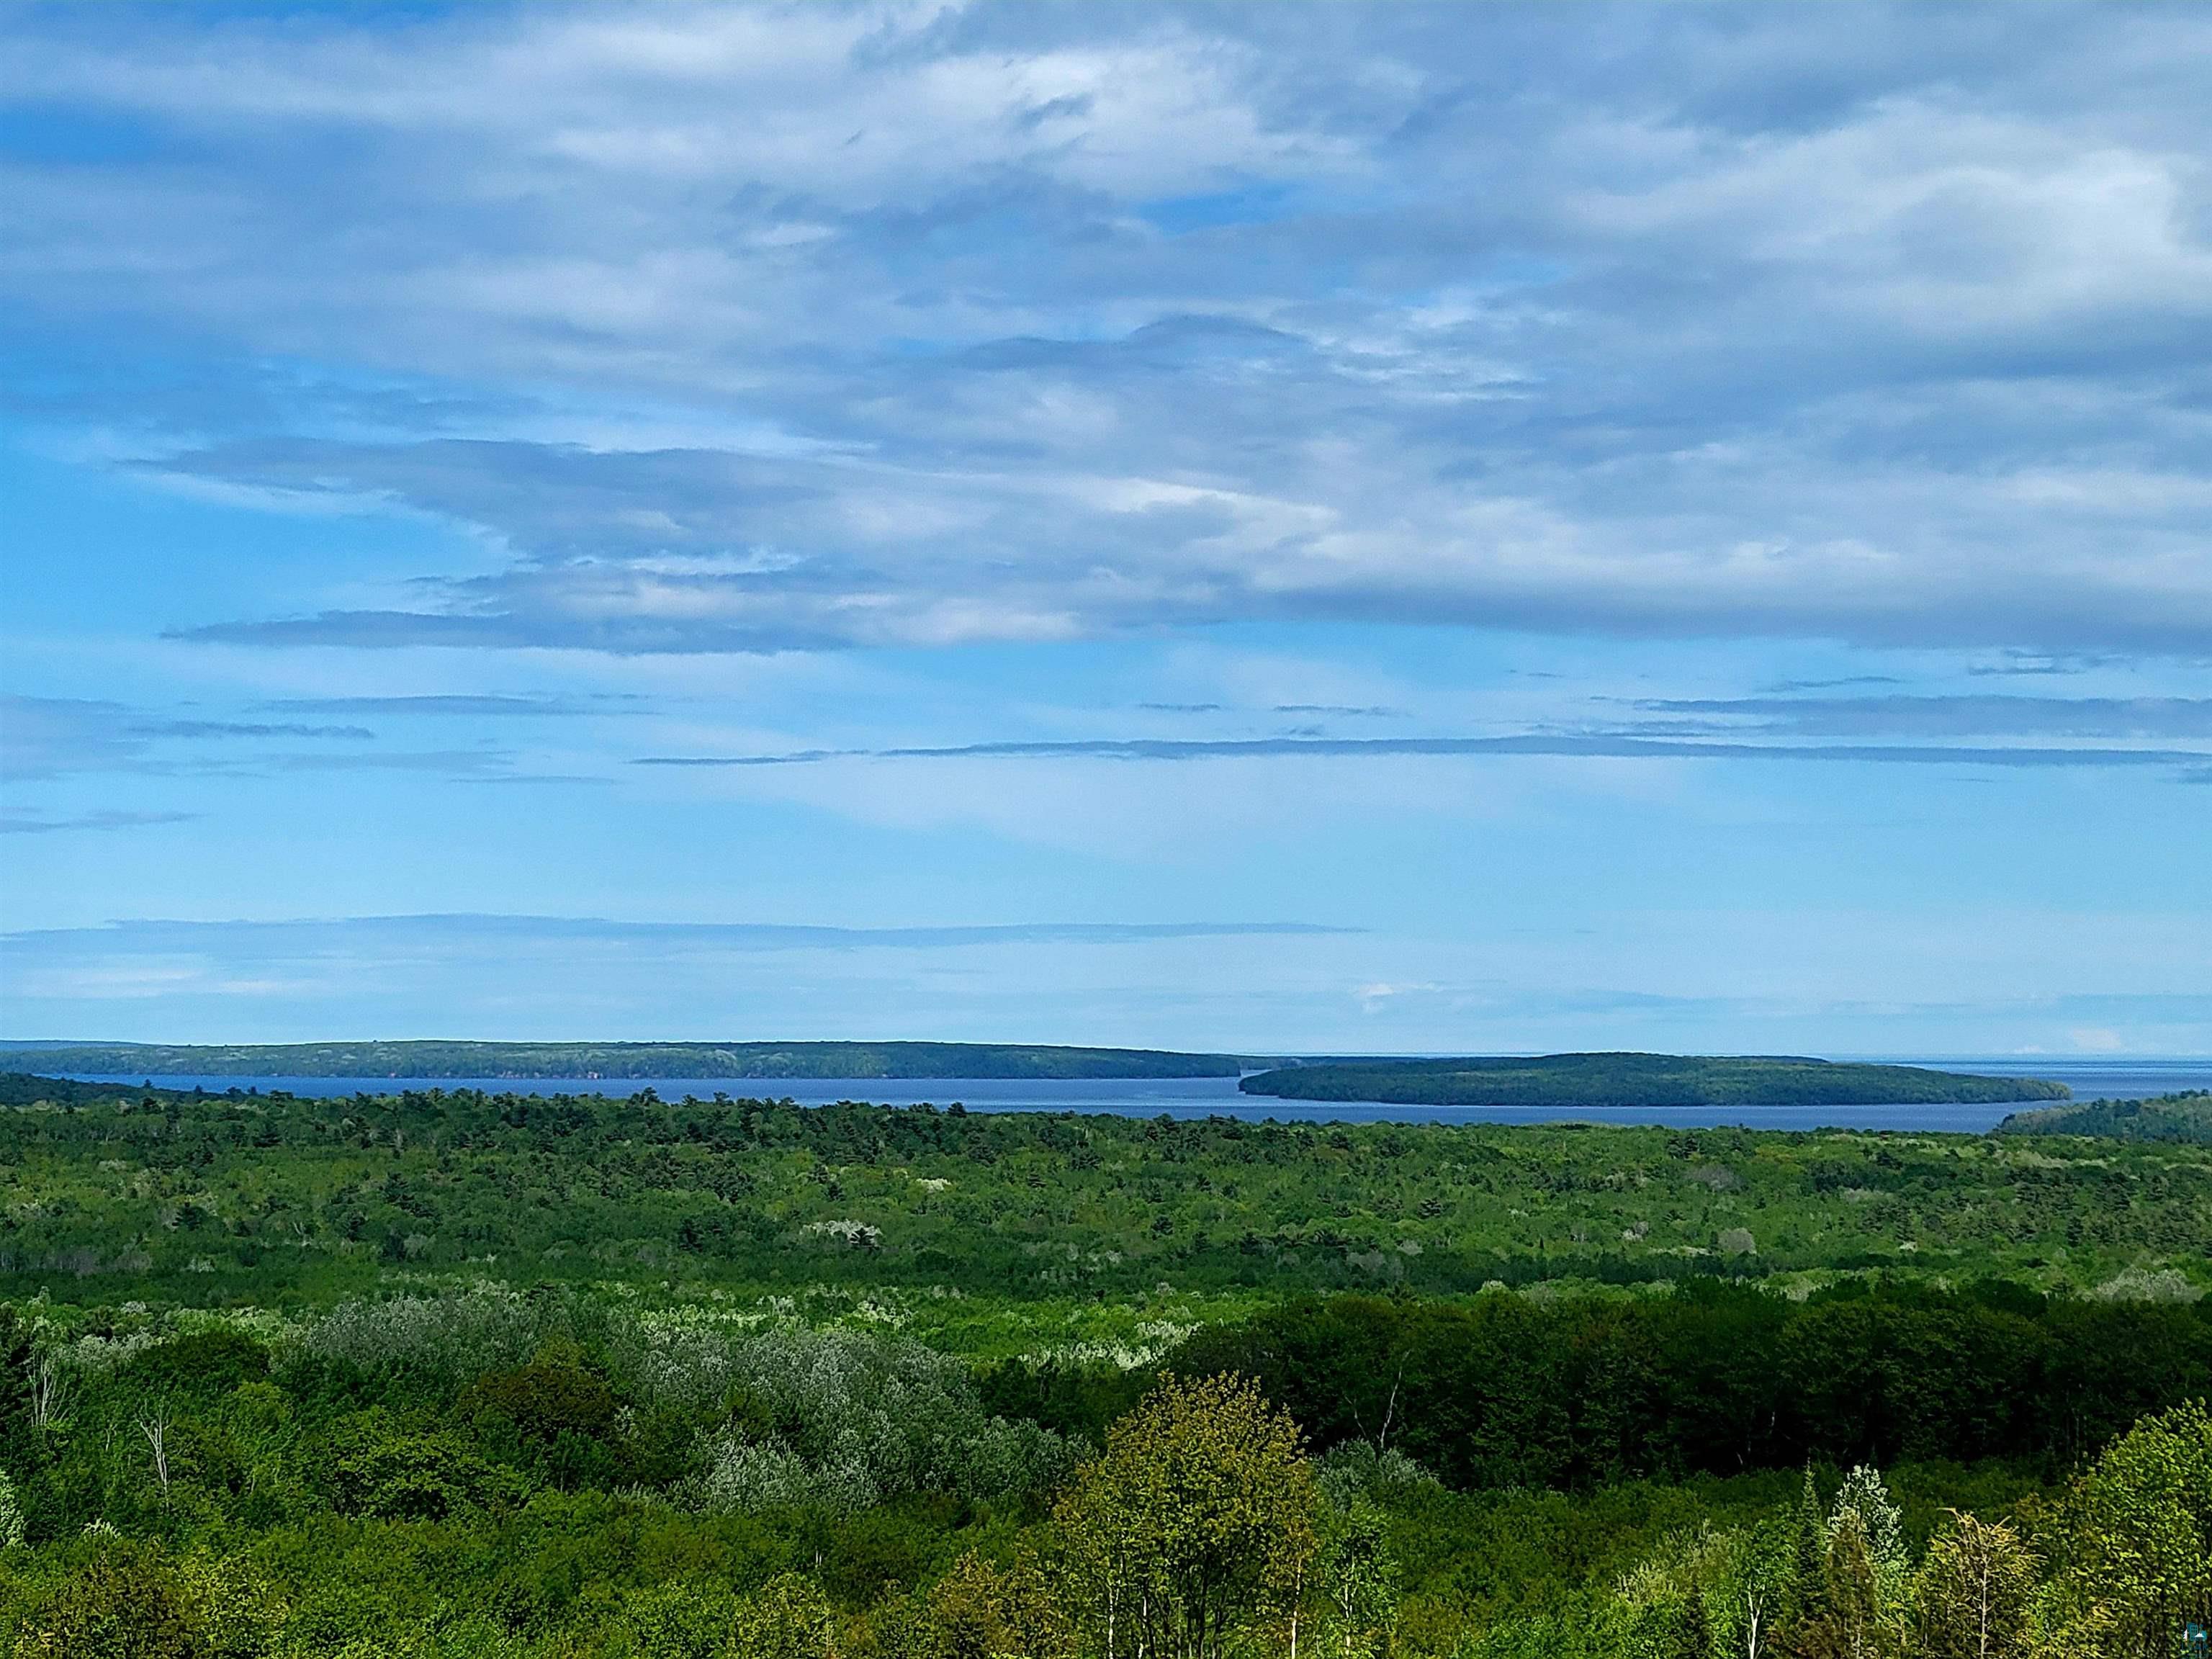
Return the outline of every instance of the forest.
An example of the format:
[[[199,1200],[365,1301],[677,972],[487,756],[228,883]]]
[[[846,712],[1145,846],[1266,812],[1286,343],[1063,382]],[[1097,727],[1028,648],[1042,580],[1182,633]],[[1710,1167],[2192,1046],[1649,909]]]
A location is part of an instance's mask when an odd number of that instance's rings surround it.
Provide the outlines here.
[[[1551,1106],[1577,1109],[1663,1105],[1843,1105],[1882,1103],[1996,1103],[2069,1098],[2067,1085],[2042,1079],[1948,1073],[1921,1066],[1834,1061],[1786,1057],[1707,1057],[1609,1052],[1521,1057],[1339,1061],[1290,1065],[1246,1077],[1238,1085],[1244,1093],[1294,1099],[1430,1105]]]
[[[1248,1062],[1232,1055],[1056,1046],[933,1042],[520,1042],[407,1041],[267,1045],[23,1044],[7,1051],[10,1063],[31,1072],[179,1076],[544,1079],[599,1079],[639,1081],[671,1079],[1024,1079],[1236,1077]]]
[[[515,1659],[1231,1659],[1231,1656],[1695,1659],[2179,1659],[2212,1604],[2212,1148],[2182,1139],[2008,1131],[1988,1136],[1152,1120],[634,1095],[558,1098],[449,1090],[325,1099],[6,1080],[0,1101],[0,1655],[512,1656]]]
[[[2166,1140],[2212,1144],[2212,1091],[2193,1091],[2148,1099],[2100,1100],[2013,1113],[1998,1127],[1996,1133],[2018,1134],[2086,1135],[2130,1140]]]

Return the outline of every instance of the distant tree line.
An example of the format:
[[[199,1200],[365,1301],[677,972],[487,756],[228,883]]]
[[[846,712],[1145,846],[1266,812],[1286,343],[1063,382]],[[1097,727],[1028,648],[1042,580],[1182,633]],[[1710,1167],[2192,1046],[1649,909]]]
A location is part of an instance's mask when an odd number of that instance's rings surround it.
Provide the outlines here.
[[[1992,1133],[2007,1135],[2068,1135],[2139,1141],[2212,1145],[2212,1091],[2193,1091],[2148,1098],[2117,1100],[2101,1099],[2068,1107],[2043,1109],[2009,1115]]]
[[[2042,1079],[1947,1073],[1925,1067],[1775,1057],[1705,1057],[1597,1052],[1534,1057],[1359,1060],[1291,1065],[1243,1078],[1238,1087],[1248,1094],[1319,1101],[1366,1101],[1437,1106],[1553,1107],[1565,1109],[1759,1104],[1837,1106],[1887,1103],[1954,1103],[2067,1099],[2067,1085]]]
[[[942,1285],[996,1297],[1135,1292],[1159,1283],[1258,1293],[1394,1287],[1434,1295],[1571,1279],[1623,1286],[1821,1271],[1968,1279],[2007,1273],[2104,1294],[2189,1296],[2212,1283],[2212,1148],[2172,1142],[1547,1126],[1318,1124],[906,1109],[729,1097],[665,1099],[649,1087],[620,1097],[429,1089],[319,1099],[240,1088],[195,1092],[21,1084],[0,1105],[0,1272],[59,1296],[94,1280],[113,1294],[337,1299],[390,1272],[490,1271],[501,1277],[710,1276],[733,1282]]]

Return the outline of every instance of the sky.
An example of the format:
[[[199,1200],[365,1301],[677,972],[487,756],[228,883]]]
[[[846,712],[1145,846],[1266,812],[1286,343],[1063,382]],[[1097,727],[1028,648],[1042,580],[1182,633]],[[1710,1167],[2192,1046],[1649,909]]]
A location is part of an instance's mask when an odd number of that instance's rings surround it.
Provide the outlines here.
[[[920,1038],[1359,1053],[1624,1049],[1936,1055],[2212,1054],[2212,9],[2172,6],[505,6],[0,5],[1,1036],[181,1042],[372,1038]]]

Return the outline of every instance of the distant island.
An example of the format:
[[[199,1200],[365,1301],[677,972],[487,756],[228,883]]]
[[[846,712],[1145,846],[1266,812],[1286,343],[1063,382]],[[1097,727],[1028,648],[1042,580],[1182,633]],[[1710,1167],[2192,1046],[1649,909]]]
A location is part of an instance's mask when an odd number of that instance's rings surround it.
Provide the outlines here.
[[[526,1042],[406,1041],[259,1045],[162,1045],[125,1043],[10,1044],[0,1054],[10,1068],[42,1073],[176,1076],[531,1079],[571,1079],[644,1081],[667,1079],[934,1079],[1035,1080],[1235,1077],[1254,1065],[1277,1063],[1228,1054],[1078,1047],[925,1042]]]
[[[2196,1091],[2145,1099],[2096,1100],[2071,1106],[2039,1109],[2011,1114],[1992,1132],[1998,1134],[2069,1135],[2134,1140],[2212,1144],[2212,1091]]]
[[[1243,1078],[1238,1086],[1244,1093],[1290,1099],[1443,1106],[1588,1107],[1984,1103],[2071,1098],[2064,1085],[2033,1079],[1972,1076],[1913,1066],[1836,1062],[1796,1057],[1696,1057],[1628,1053],[1596,1053],[1541,1056],[1331,1061],[1283,1066]]]

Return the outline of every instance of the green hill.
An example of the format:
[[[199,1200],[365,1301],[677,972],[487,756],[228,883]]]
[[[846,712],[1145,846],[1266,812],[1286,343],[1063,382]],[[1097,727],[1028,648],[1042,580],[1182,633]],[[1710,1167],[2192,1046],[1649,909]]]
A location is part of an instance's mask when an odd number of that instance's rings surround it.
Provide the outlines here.
[[[1042,1079],[1234,1077],[1249,1063],[1231,1055],[1115,1048],[924,1042],[515,1042],[414,1041],[258,1045],[160,1045],[123,1043],[17,1045],[4,1051],[8,1064],[25,1071],[160,1076],[541,1079],[569,1078],[642,1081],[660,1079],[902,1079],[930,1078]]]
[[[2185,1142],[2212,1146],[2212,1091],[2198,1091],[2139,1100],[2098,1100],[2069,1106],[2042,1109],[2011,1114],[1992,1132],[2000,1134],[2074,1135],[2141,1141]]]
[[[1578,1108],[1762,1104],[1844,1105],[1882,1103],[1952,1103],[2068,1099],[2065,1085],[2036,1079],[1972,1076],[1912,1066],[1846,1063],[1790,1057],[1694,1057],[1607,1052],[1544,1056],[1401,1060],[1364,1060],[1285,1066],[1243,1079],[1239,1086],[1246,1093],[1284,1098],[1443,1106],[1477,1105]]]

